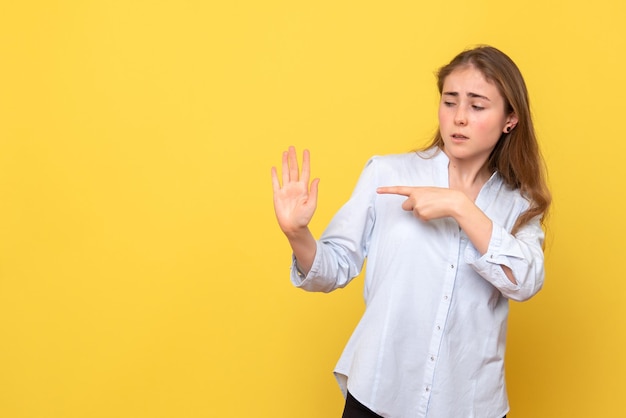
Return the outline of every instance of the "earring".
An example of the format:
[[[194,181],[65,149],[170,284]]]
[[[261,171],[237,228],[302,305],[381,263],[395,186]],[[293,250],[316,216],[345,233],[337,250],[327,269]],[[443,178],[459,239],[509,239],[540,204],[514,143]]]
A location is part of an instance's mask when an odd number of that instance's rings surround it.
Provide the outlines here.
[[[505,133],[507,133],[507,134],[511,132],[512,128],[511,126],[507,126],[505,129]]]

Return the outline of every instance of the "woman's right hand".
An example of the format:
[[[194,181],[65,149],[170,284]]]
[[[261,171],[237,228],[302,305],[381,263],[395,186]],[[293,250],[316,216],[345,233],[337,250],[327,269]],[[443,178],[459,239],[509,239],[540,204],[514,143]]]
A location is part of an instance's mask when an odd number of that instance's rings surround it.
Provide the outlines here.
[[[310,176],[310,157],[308,149],[303,151],[302,169],[300,173],[295,147],[290,146],[288,150],[282,153],[282,186],[280,181],[276,167],[272,167],[273,198],[275,213],[280,227],[287,237],[294,237],[305,231],[316,209],[319,179],[314,179],[309,186]]]

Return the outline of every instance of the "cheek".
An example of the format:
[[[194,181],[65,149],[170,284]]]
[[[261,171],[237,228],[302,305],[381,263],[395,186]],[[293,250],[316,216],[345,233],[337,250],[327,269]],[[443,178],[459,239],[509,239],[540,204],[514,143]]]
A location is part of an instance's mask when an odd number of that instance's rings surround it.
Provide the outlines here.
[[[443,125],[450,120],[449,113],[445,107],[443,106],[439,106],[438,112],[438,116],[439,124]]]
[[[490,135],[490,136],[494,135],[499,137],[502,131],[504,124],[499,118],[489,118],[487,119],[480,119],[476,120],[474,125],[477,130],[486,135]]]

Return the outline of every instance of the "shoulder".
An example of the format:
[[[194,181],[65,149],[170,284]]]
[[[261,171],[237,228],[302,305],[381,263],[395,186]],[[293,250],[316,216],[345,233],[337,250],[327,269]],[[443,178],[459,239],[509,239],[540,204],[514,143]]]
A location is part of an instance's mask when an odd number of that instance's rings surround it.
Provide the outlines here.
[[[509,206],[520,213],[526,210],[530,207],[530,202],[528,198],[523,195],[520,189],[513,188],[505,184],[500,175],[496,172],[493,177],[494,189],[495,194],[494,199],[501,205]]]
[[[415,169],[416,161],[419,158],[416,153],[404,153],[402,154],[397,154],[379,155],[371,157],[367,162],[364,171],[365,174],[369,173],[373,178],[377,179],[377,182],[386,182],[409,170]]]
[[[417,151],[398,154],[392,154],[381,156],[374,156],[367,162],[366,171],[372,172],[379,182],[387,184],[391,183],[409,185],[439,185],[443,186],[447,181],[447,170],[448,160],[445,153],[430,149],[425,151]]]
[[[437,160],[437,152],[432,150],[428,150],[424,151],[416,151],[396,154],[378,155],[371,157],[366,164],[368,166],[373,165],[380,169],[390,169],[395,171],[404,167],[414,167],[417,165],[430,165]]]

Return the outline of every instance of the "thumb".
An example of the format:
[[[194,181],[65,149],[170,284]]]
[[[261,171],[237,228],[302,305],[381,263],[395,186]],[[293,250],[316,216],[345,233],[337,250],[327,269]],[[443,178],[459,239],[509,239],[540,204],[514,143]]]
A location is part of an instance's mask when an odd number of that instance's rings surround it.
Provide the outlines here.
[[[319,178],[315,178],[311,183],[310,187],[309,196],[309,201],[311,201],[315,206],[317,203],[318,192],[320,179]]]
[[[412,200],[413,199],[407,198],[402,204],[402,208],[406,211],[413,211],[413,210],[415,206]]]

